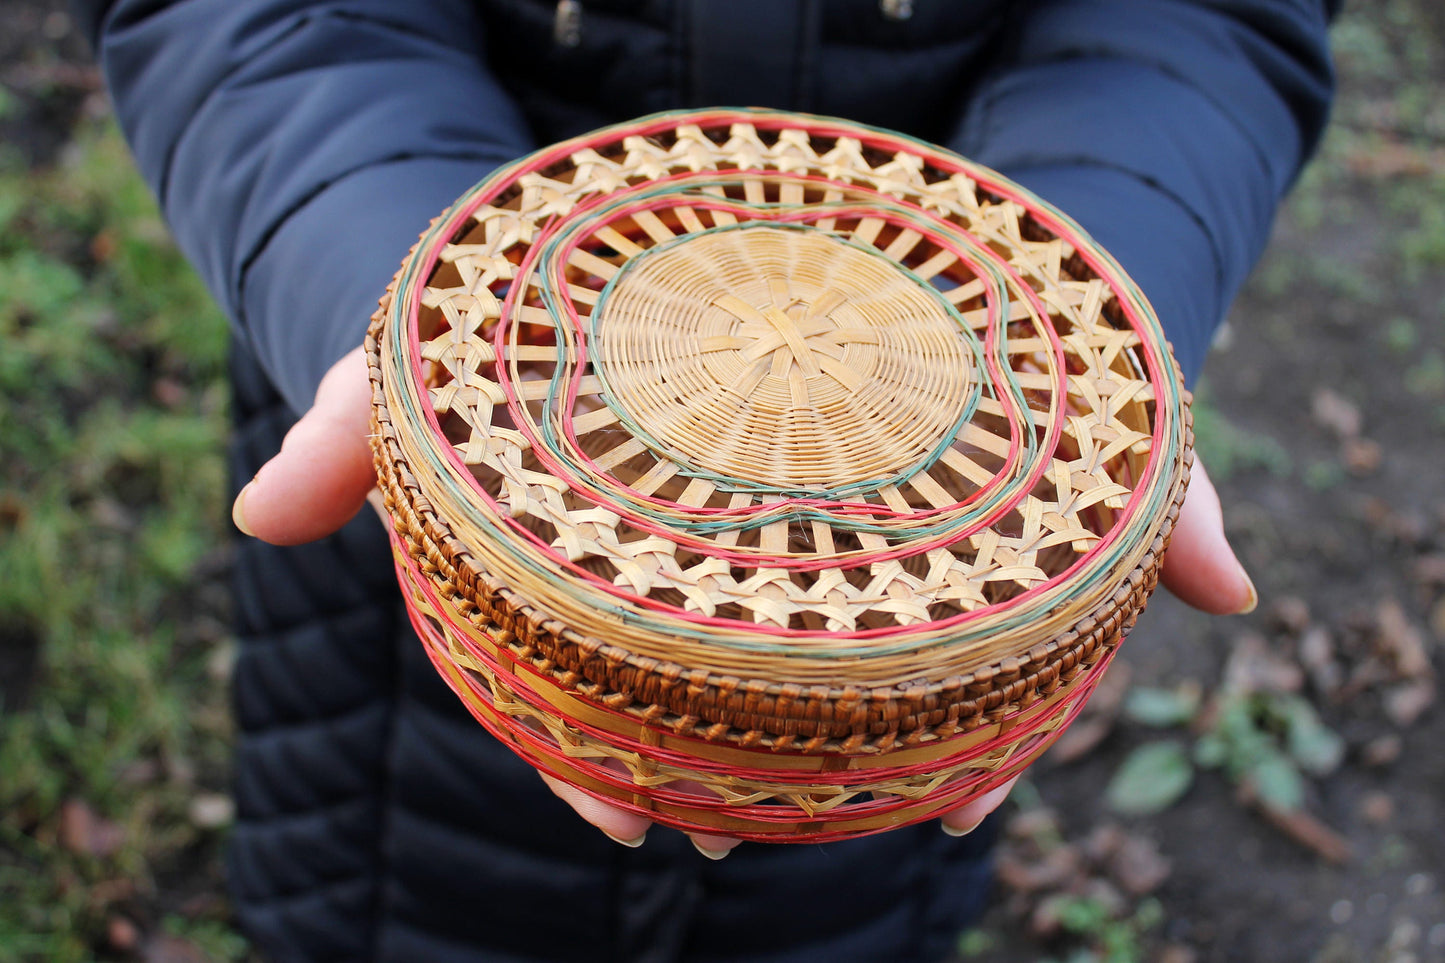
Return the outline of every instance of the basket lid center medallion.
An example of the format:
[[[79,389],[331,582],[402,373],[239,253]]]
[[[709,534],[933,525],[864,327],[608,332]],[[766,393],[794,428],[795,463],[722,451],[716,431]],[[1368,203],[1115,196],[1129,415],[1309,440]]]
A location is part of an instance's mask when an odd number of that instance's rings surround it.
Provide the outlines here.
[[[816,489],[887,480],[927,459],[951,439],[967,403],[975,360],[971,331],[937,290],[875,248],[848,242],[815,228],[753,223],[687,235],[630,259],[612,280],[592,316],[592,360],[611,404],[625,424],[655,451],[699,471],[783,488]]]

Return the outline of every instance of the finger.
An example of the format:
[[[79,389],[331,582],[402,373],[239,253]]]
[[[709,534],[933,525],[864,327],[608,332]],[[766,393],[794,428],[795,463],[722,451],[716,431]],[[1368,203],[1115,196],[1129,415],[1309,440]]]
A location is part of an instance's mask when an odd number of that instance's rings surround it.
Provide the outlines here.
[[[711,860],[720,860],[724,858],[743,841],[735,838],[696,833],[688,833],[689,838],[699,853]]]
[[[278,454],[265,464],[238,496],[233,507],[233,519],[240,530],[273,544],[290,545],[311,541],[335,532],[355,515],[376,483],[368,437],[370,432],[371,392],[363,350],[359,347],[338,361],[321,381],[313,407],[290,429]]]
[[[711,860],[722,860],[743,841],[735,838],[704,833],[687,833],[688,837],[699,853]],[[719,794],[696,781],[679,781],[668,787],[678,792],[688,793],[705,799],[716,800]]]
[[[620,844],[634,848],[642,844],[651,825],[650,820],[593,797],[585,792],[546,773],[538,772],[543,780],[556,795],[574,809],[580,817]]]
[[[712,860],[721,860],[743,841],[737,838],[698,832],[686,834],[699,853]],[[670,791],[696,797],[700,800],[716,801],[720,798],[717,792],[698,782],[689,780],[678,780],[667,785]]]
[[[945,832],[953,836],[961,836],[966,835],[976,829],[984,819],[1002,804],[1019,778],[1018,774],[1004,783],[963,806],[944,814],[941,818],[942,826]]]
[[[1200,610],[1214,614],[1241,614],[1252,610],[1258,602],[1257,593],[1247,573],[1235,555],[1225,535],[1219,498],[1202,464],[1196,460],[1189,488],[1164,559],[1161,575],[1162,583],[1180,600]]]

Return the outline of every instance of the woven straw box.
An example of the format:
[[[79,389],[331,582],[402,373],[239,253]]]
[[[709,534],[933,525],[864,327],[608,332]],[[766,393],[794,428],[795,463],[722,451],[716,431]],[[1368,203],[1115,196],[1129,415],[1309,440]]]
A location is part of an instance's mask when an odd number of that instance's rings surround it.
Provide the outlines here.
[[[389,287],[369,333],[377,471],[392,520],[397,572],[416,627],[437,668],[481,723],[535,766],[604,799],[677,827],[775,841],[840,839],[919,821],[972,800],[1031,763],[1075,717],[1150,593],[1187,484],[1191,437],[1186,393],[1153,311],[1114,261],[1065,216],[993,172],[909,138],[836,120],[766,111],[661,114],[555,145],[494,174],[430,225]]]

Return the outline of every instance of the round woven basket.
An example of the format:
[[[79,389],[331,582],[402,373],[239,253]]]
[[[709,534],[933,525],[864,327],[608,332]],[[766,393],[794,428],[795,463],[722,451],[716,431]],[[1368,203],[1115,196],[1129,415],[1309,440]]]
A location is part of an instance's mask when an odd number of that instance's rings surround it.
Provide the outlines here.
[[[566,141],[504,168],[463,196],[422,235],[382,300],[367,339],[374,398],[376,467],[391,518],[397,571],[414,623],[438,670],[484,726],[538,768],[621,806],[684,829],[779,841],[845,838],[912,823],[963,804],[1027,767],[1075,717],[1149,595],[1187,484],[1191,438],[1186,393],[1152,310],[1114,261],[1065,216],[993,172],[904,136],[817,116],[731,110],[659,115]]]

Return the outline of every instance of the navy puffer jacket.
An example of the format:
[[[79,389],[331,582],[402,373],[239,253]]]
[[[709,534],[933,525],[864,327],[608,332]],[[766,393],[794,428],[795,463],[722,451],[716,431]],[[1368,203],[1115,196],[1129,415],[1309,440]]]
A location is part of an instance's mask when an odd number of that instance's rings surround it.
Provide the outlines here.
[[[1265,242],[1276,205],[1322,130],[1332,83],[1325,35],[1328,0],[583,0],[574,31],[545,0],[79,0],[133,150],[180,242],[236,325],[236,478],[243,482],[270,455],[330,364],[359,342],[378,295],[426,221],[494,167],[538,145],[651,111],[683,106],[758,105],[846,116],[940,142],[1010,175],[1069,213],[1115,254],[1154,302],[1189,376],[1197,372],[1212,331]],[[928,825],[828,847],[745,845],[720,864],[703,860],[679,834],[655,829],[641,850],[622,850],[584,824],[469,718],[431,669],[398,604],[381,526],[367,513],[331,539],[293,550],[246,543],[236,566],[241,654],[234,681],[240,735],[231,872],[238,915],[256,943],[278,961],[850,961],[939,959],[982,901],[988,831],[955,841]]]

